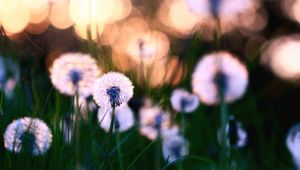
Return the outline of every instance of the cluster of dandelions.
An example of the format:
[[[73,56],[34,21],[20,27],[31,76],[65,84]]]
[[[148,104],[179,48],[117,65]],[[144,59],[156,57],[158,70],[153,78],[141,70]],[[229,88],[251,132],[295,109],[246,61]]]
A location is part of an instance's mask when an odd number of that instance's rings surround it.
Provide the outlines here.
[[[48,149],[50,148],[52,140],[52,135],[51,131],[47,125],[41,120],[36,118],[25,117],[13,121],[13,122],[9,124],[4,134],[4,147],[8,150],[15,153],[19,153],[22,151],[29,153],[35,156],[41,155],[45,154]]]
[[[77,53],[68,53],[55,60],[50,70],[52,83],[61,93],[68,95],[75,95],[75,93],[84,98],[92,94],[95,102],[99,106],[98,115],[99,124],[105,131],[109,131],[110,125],[113,122],[113,131],[124,132],[135,125],[135,120],[133,112],[127,103],[133,97],[133,85],[129,78],[121,73],[113,72],[109,72],[100,76],[101,71],[97,65],[96,61],[88,55]],[[192,85],[194,94],[180,88],[174,90],[170,98],[170,103],[175,111],[185,113],[190,113],[195,111],[199,105],[199,99],[206,104],[217,104],[220,100],[220,89],[224,94],[224,98],[225,102],[231,102],[241,97],[246,89],[248,81],[248,74],[246,68],[235,58],[227,52],[211,53],[203,57],[196,67],[192,77]],[[178,126],[172,122],[170,113],[162,110],[160,106],[145,103],[143,107],[139,109],[139,125],[140,133],[151,140],[162,139],[162,149],[165,160],[172,162],[188,154],[188,143]],[[25,118],[16,120],[9,126],[5,135],[5,145],[7,149],[19,153],[23,145],[23,136],[29,136],[30,140],[35,142],[30,146],[32,148],[32,154],[37,155],[44,153],[50,146],[52,137],[51,132],[47,126],[36,119]],[[238,144],[242,145],[246,136],[243,132],[238,124],[236,132],[242,140]],[[43,137],[37,129],[41,129],[45,131]],[[111,122],[113,110],[115,115],[115,121]],[[72,138],[66,138],[69,143]],[[228,126],[228,130],[233,127]],[[41,142],[41,137],[45,140]]]

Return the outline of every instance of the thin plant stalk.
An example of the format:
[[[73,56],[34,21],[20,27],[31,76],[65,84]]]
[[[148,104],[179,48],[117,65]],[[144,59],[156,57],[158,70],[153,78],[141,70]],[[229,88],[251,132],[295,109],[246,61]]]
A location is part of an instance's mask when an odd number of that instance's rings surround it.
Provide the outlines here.
[[[161,145],[160,147],[161,141],[160,136],[159,134],[156,140],[155,149],[155,153],[154,155],[155,159],[154,157],[155,163],[155,170],[160,170],[161,167],[160,162],[161,152],[160,154],[161,150],[160,149]]]
[[[220,90],[220,103],[221,129],[221,164],[224,169],[229,169],[230,153],[229,143],[227,127],[228,125],[229,119],[227,106],[224,100],[224,94],[223,90]]]
[[[122,157],[123,157],[121,149],[120,140],[120,134],[118,131],[116,134],[117,151],[119,163],[119,168],[120,170],[124,170],[124,163]]]
[[[76,150],[75,148],[76,156],[76,164],[79,165],[79,129],[80,109],[78,95],[78,90],[76,90],[75,97],[75,122],[74,120],[75,127],[76,139],[75,144]]]
[[[112,106],[112,113],[110,125],[109,130],[108,136],[106,144],[106,156],[105,160],[104,169],[110,169],[108,168],[109,166],[109,149],[110,143],[112,136],[114,124],[115,118],[115,108],[116,107]]]

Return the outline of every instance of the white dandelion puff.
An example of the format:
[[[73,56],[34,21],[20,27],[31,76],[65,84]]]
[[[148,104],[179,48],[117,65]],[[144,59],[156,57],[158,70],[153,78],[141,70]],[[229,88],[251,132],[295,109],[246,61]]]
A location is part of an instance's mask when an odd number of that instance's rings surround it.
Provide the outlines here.
[[[108,72],[99,78],[95,83],[93,94],[93,98],[100,108],[104,108],[115,107],[119,106],[123,103],[126,103],[132,98],[133,94],[133,88],[134,88],[130,79],[121,73],[115,72]]]
[[[198,97],[194,94],[191,94],[187,91],[183,89],[177,89],[173,91],[171,97],[171,104],[174,110],[179,111],[177,112],[182,112],[189,113],[195,111],[199,105],[199,101]]]
[[[19,153],[23,150],[27,151],[33,155],[36,156],[45,154],[46,152],[50,147],[52,140],[52,135],[51,131],[47,125],[41,120],[36,118],[32,118],[26,117],[25,118],[21,118],[13,121],[13,122],[9,124],[4,134],[4,145],[6,149],[10,151],[15,153]]]
[[[188,148],[188,142],[181,136],[178,135],[171,137],[165,140],[163,140],[162,146],[163,156],[166,161],[171,162],[175,161],[183,157],[183,156],[187,156],[189,151]]]
[[[96,79],[100,74],[101,72],[97,64],[96,60],[91,57],[91,56],[87,54],[77,53],[65,53],[55,60],[50,70],[51,75],[50,76],[52,82],[56,89],[57,89],[62,93],[70,96],[75,95],[77,88],[78,92],[78,96],[87,97],[92,94],[92,88],[94,84]]]
[[[139,112],[140,126],[140,130],[141,134],[145,136],[151,140],[155,140],[158,137],[160,137],[164,130],[168,129],[170,127],[171,123],[171,121],[170,114],[168,113],[163,112],[160,107],[156,106],[152,107],[142,107]]]
[[[246,67],[237,59],[230,54],[226,52],[216,52],[204,56],[198,63],[192,76],[192,82],[193,92],[198,95],[201,101],[209,105],[216,104],[220,102],[220,91],[223,91],[224,100],[228,103],[232,102],[242,97],[246,90],[248,82],[248,73]]]
[[[115,116],[113,128],[113,131],[123,132],[129,129],[134,126],[135,122],[135,120],[133,112],[129,106],[125,103],[115,109]],[[111,108],[107,109],[100,108],[98,114],[98,120],[101,127],[102,128],[107,132],[109,131],[111,120],[112,114],[112,110]]]
[[[242,148],[246,146],[248,141],[248,134],[246,130],[243,127],[241,123],[242,122],[237,121],[232,115],[229,120],[229,122],[227,126],[226,125],[226,130],[228,134],[228,139],[227,143],[229,147],[240,148]],[[221,129],[219,129],[218,134],[218,138],[220,144],[221,142]]]
[[[300,169],[300,124],[298,123],[290,128],[287,135],[286,140],[286,145],[294,160],[294,162],[298,170]]]

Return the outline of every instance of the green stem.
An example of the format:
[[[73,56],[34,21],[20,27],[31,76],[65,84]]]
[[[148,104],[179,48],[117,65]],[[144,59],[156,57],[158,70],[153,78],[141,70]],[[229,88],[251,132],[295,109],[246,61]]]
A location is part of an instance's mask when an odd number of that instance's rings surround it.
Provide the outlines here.
[[[75,104],[76,108],[75,109],[75,122],[74,120],[75,127],[76,139],[75,144],[76,150],[75,148],[76,156],[76,163],[78,166],[80,161],[79,157],[79,153],[80,155],[79,150],[79,124],[80,114],[79,116],[80,112],[78,95],[78,91],[76,89],[75,98]]]
[[[220,94],[221,92],[220,97],[221,101],[220,103],[221,121],[221,145],[222,149],[221,156],[221,162],[224,168],[225,169],[229,169],[230,155],[229,140],[228,136],[228,132],[226,128],[228,125],[229,119],[227,106],[224,100],[224,93],[221,89]]]
[[[154,157],[156,158],[154,158],[155,162],[155,170],[160,170],[160,160],[161,156],[160,149],[161,145],[160,147],[161,139],[160,141],[160,136],[159,134],[156,140],[155,151]]]
[[[181,123],[180,121],[181,127],[181,131],[183,138],[185,135],[186,128],[185,130],[186,123],[185,120],[186,122],[184,113],[181,113]]]
[[[116,135],[117,151],[119,162],[119,168],[120,170],[124,170],[124,163],[122,158],[123,156],[122,157],[121,145],[119,145],[120,143],[120,134],[118,131]]]
[[[216,49],[219,50],[221,49],[221,39],[222,33],[220,20],[217,18],[215,20],[215,26],[214,33],[213,37],[214,35],[214,40],[216,45]]]
[[[110,169],[108,168],[109,166],[109,146],[112,136],[114,124],[115,114],[115,107],[112,107],[112,112],[110,126],[107,140],[106,145],[106,155],[104,169]]]

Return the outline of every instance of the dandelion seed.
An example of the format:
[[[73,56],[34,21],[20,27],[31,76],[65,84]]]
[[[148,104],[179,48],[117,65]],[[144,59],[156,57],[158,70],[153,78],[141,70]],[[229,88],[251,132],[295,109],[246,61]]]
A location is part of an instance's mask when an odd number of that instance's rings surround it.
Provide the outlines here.
[[[35,156],[42,155],[46,153],[46,152],[50,147],[52,140],[52,134],[50,129],[49,128],[42,120],[35,118],[24,117],[13,121],[11,124],[9,124],[4,134],[4,147],[8,150],[15,153],[19,153],[22,151],[26,151],[30,153]]]
[[[102,108],[116,107],[120,106],[123,103],[127,103],[133,95],[133,87],[131,80],[121,73],[115,72],[110,72],[105,74],[96,81],[95,84],[93,93],[93,97],[98,106]]]
[[[229,103],[234,101],[242,97],[246,90],[248,82],[248,73],[246,67],[230,54],[226,52],[218,52],[206,55],[199,61],[192,76],[192,85],[194,93],[198,95],[201,101],[209,105],[216,104],[220,102],[220,96],[222,91],[224,98],[225,102]]]
[[[232,115],[229,120],[229,124],[227,125],[226,130],[228,134],[229,139],[228,142],[228,146],[238,148],[242,148],[246,146],[247,144],[248,136],[247,132],[242,126],[241,122],[237,121]],[[218,133],[218,139],[221,144],[221,130],[219,130]]]
[[[115,111],[115,118],[114,122],[113,131],[123,132],[129,129],[134,126],[135,122],[135,119],[132,111],[128,105],[126,104],[122,104],[121,106],[116,108]],[[98,120],[101,127],[102,128],[107,132],[109,131],[111,120],[112,113],[112,109],[111,108],[107,109],[100,108],[98,114]]]
[[[88,97],[92,92],[92,88],[94,84],[96,79],[100,74],[101,72],[97,65],[96,60],[89,55],[80,53],[65,53],[55,60],[50,70],[51,75],[50,76],[52,82],[56,89],[57,89],[62,93],[70,96],[75,95],[76,89],[78,90],[78,95],[84,97]]]
[[[171,102],[173,109],[179,112],[183,112],[188,113],[195,111],[195,110],[199,105],[199,100],[197,96],[193,94],[191,94],[187,91],[183,89],[177,89],[173,91],[171,97]]]
[[[179,159],[184,156],[188,155],[188,142],[181,136],[178,135],[171,137],[165,140],[164,139],[162,145],[163,155],[164,159],[169,162],[172,162]]]
[[[171,123],[170,118],[170,114],[168,113],[163,112],[160,107],[156,106],[152,107],[142,107],[139,112],[140,120],[140,130],[141,134],[145,136],[151,140],[155,140],[158,136],[159,138],[161,134],[170,127]]]

